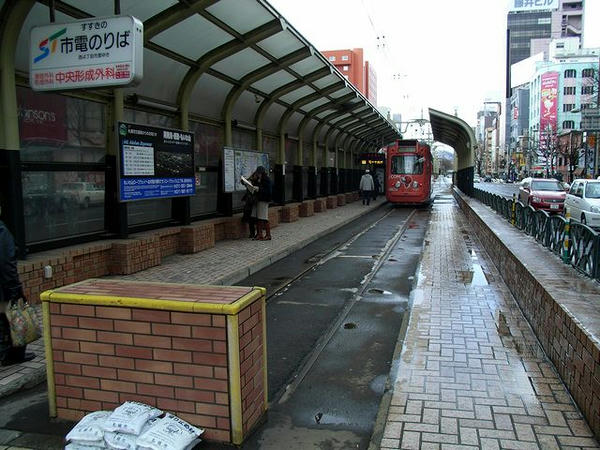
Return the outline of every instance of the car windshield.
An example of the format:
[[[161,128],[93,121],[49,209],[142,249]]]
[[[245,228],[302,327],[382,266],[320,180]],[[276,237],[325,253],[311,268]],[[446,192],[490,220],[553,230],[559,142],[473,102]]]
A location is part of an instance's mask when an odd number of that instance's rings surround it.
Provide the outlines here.
[[[585,197],[588,198],[600,198],[600,183],[593,183],[589,182],[591,183],[587,183],[585,190]]]
[[[531,189],[535,191],[564,191],[563,187],[558,181],[550,180],[544,180],[542,181],[532,181],[531,185]]]
[[[418,155],[412,154],[408,154],[402,155],[393,156],[391,162],[391,174],[401,174],[414,175],[423,173],[423,158],[419,158]]]

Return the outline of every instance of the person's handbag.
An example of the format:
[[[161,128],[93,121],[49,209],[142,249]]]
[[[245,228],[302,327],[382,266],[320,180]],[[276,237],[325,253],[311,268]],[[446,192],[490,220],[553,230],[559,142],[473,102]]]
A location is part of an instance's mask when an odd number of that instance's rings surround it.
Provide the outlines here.
[[[9,323],[11,339],[13,347],[22,347],[36,340],[41,337],[41,331],[35,318],[36,316],[33,308],[25,299],[20,299],[10,300],[5,313]]]

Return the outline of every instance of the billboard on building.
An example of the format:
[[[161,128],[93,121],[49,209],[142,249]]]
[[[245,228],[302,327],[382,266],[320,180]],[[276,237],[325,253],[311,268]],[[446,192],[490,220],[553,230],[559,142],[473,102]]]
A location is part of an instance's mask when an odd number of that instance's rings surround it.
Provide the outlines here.
[[[544,53],[542,52],[511,65],[510,67],[511,75],[510,79],[512,88],[527,84],[534,78],[536,70],[536,63],[544,60]]]
[[[559,8],[559,0],[509,0],[509,12],[517,12],[524,11],[529,12],[533,11],[556,10]]]
[[[557,113],[559,72],[547,72],[541,75],[540,90],[540,143],[541,145],[545,144],[547,138],[557,130]]]
[[[191,196],[195,194],[194,154],[194,134],[180,130],[168,129],[128,123],[118,122],[117,127],[118,131],[119,193],[119,201],[128,201],[185,196]]]
[[[60,90],[112,86],[126,86],[141,82],[143,71],[143,23],[132,16],[113,16],[101,18],[90,18],[62,24],[53,24],[33,27],[30,33],[30,85],[36,91]]]

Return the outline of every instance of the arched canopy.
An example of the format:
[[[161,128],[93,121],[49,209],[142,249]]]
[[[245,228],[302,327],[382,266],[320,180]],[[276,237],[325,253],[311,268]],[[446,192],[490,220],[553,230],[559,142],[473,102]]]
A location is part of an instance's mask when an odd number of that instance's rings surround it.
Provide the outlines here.
[[[230,146],[231,129],[236,123],[279,134],[296,132],[300,120],[307,118],[315,124],[310,127],[301,126],[309,130],[322,123],[325,128],[343,129],[336,121],[349,117],[354,128],[366,122],[378,131],[372,139],[389,141],[401,137],[395,127],[353,86],[346,81],[341,73],[270,5],[264,0],[120,0],[121,14],[136,16],[144,23],[144,79],[141,84],[124,90],[125,105],[144,99],[169,111],[178,111],[181,128],[187,128],[190,115],[223,121],[225,129],[225,144]],[[26,78],[28,71],[28,34],[31,27],[49,23],[49,2],[45,0],[29,1],[30,10],[21,28],[17,45],[15,62],[17,73]],[[114,2],[93,0],[55,0],[56,22],[60,23],[79,19],[114,15]],[[0,7],[6,17],[19,2],[12,0],[0,0]],[[268,113],[274,104],[286,111],[286,120],[281,120],[281,114]],[[376,112],[374,117],[361,115],[357,103]],[[294,114],[299,115],[296,120],[286,121]]]
[[[468,168],[474,166],[474,150],[476,145],[476,141],[474,133],[471,127],[465,122],[458,117],[435,110],[430,108],[429,111],[431,124],[434,140],[444,143],[454,148],[457,159],[457,167],[459,170]]]

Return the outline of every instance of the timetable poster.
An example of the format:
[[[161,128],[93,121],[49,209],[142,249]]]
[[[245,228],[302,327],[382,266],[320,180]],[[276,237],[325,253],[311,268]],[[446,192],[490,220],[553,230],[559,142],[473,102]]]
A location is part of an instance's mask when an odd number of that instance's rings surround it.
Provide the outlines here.
[[[258,166],[263,166],[268,174],[270,169],[269,162],[269,157],[268,153],[264,153],[253,151],[236,149],[225,147],[223,153],[223,166],[224,192],[235,192],[244,191],[245,187],[241,182],[241,176],[248,177],[255,171]]]
[[[195,195],[194,150],[194,134],[184,131],[120,122],[117,127],[118,133],[119,155],[119,201],[125,202],[129,201],[176,197]]]

